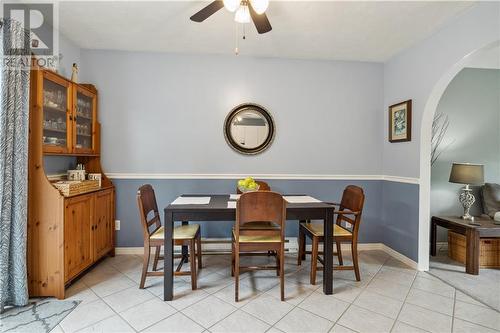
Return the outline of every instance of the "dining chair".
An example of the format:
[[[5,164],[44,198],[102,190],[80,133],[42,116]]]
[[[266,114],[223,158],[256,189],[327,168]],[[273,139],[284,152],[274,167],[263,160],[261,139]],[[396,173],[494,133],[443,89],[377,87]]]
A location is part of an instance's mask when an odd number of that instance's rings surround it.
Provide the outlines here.
[[[256,180],[255,183],[257,183],[259,186],[259,191],[271,191],[271,189],[267,182],[261,181]],[[237,190],[237,194],[241,194],[242,193],[238,187]]]
[[[242,194],[237,202],[236,215],[236,221],[233,229],[232,250],[232,274],[235,278],[235,301],[238,302],[239,296],[239,278],[240,272],[254,270],[276,270],[277,274],[280,278],[281,294],[281,300],[284,301],[284,242],[286,210],[286,203],[282,196],[278,193],[267,191],[257,191]],[[276,258],[276,266],[240,266],[240,256],[247,255],[269,253],[269,251],[274,251]],[[265,228],[257,227],[261,222],[271,223],[272,227]]]
[[[147,184],[140,187],[137,192],[137,199],[141,223],[143,228],[144,244],[144,253],[142,274],[140,285],[140,289],[144,289],[145,280],[147,276],[162,276],[163,272],[157,271],[158,260],[164,258],[159,256],[161,248],[164,244],[164,227],[162,226],[154,190],[151,185]],[[173,237],[174,245],[189,246],[188,257],[180,256],[181,259],[173,275],[191,275],[191,282],[193,291],[197,288],[196,255],[198,256],[198,269],[202,268],[201,233],[200,226],[197,224],[181,225],[173,228]],[[153,271],[148,271],[150,256],[152,247],[156,248],[153,264]],[[181,271],[182,263],[190,261],[190,271]]]
[[[337,217],[334,226],[333,238],[336,244],[337,252],[333,253],[338,256],[339,265],[334,267],[335,270],[354,270],[357,282],[361,280],[359,269],[357,248],[359,228],[364,204],[365,196],[362,188],[353,185],[349,185],[344,189],[341,204],[329,203],[338,207],[334,212]],[[318,269],[317,265],[318,261],[323,264],[323,259],[319,257],[318,247],[320,242],[324,242],[324,228],[323,223],[313,223],[309,221],[300,224],[299,231],[299,240],[298,265],[301,265],[301,261],[304,260],[307,253],[311,253],[311,262],[310,283],[315,286],[316,280],[316,273]],[[349,266],[343,265],[341,242],[350,242],[351,246],[353,265]],[[305,248],[306,236],[312,239],[312,248],[311,252],[306,252]]]

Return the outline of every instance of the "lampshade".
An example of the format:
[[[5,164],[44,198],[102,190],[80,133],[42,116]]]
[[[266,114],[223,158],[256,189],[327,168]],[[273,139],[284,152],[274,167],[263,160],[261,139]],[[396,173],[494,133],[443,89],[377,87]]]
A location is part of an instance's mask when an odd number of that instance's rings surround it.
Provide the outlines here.
[[[479,185],[484,183],[484,166],[479,164],[459,163],[453,163],[450,175],[449,182],[462,184],[473,185]]]

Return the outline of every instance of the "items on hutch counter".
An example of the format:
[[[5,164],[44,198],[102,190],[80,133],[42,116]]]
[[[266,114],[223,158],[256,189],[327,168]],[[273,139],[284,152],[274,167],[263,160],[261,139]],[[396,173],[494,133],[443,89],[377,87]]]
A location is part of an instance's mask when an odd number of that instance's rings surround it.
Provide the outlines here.
[[[28,284],[30,297],[45,296],[54,296],[60,299],[65,298],[65,287],[103,257],[114,254],[114,236],[115,192],[112,182],[104,175],[100,161],[100,125],[97,119],[97,91],[93,85],[75,83],[49,70],[37,68],[31,71],[30,102],[28,220]],[[50,182],[44,170],[44,158],[50,158],[51,155],[76,157],[77,170],[69,170],[70,179],[75,177],[76,181]],[[89,180],[85,180],[85,172],[92,176]]]

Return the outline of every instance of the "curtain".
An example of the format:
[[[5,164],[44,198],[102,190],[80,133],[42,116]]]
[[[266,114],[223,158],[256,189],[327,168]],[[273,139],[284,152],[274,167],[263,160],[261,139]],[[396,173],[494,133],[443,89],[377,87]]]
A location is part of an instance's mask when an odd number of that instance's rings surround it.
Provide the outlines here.
[[[0,66],[0,210],[0,313],[9,305],[22,306],[28,303],[27,275],[26,258],[27,236],[27,197],[28,135],[29,125],[28,121],[29,113],[29,69],[10,65],[4,60],[19,57],[20,50],[11,50],[10,45],[21,45],[19,41],[29,39],[29,33],[17,22],[6,19],[0,22],[1,26],[0,43],[2,47],[2,54]]]

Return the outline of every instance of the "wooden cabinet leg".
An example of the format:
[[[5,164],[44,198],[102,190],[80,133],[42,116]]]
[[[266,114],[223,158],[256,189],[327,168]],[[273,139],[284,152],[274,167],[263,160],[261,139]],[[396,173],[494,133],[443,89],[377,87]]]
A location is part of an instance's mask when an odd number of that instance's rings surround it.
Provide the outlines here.
[[[479,235],[477,231],[469,228],[466,232],[466,271],[468,274],[479,275],[479,252],[480,240]]]
[[[433,219],[431,219],[430,242],[430,255],[432,256],[436,256],[436,251],[437,233],[437,226]]]

